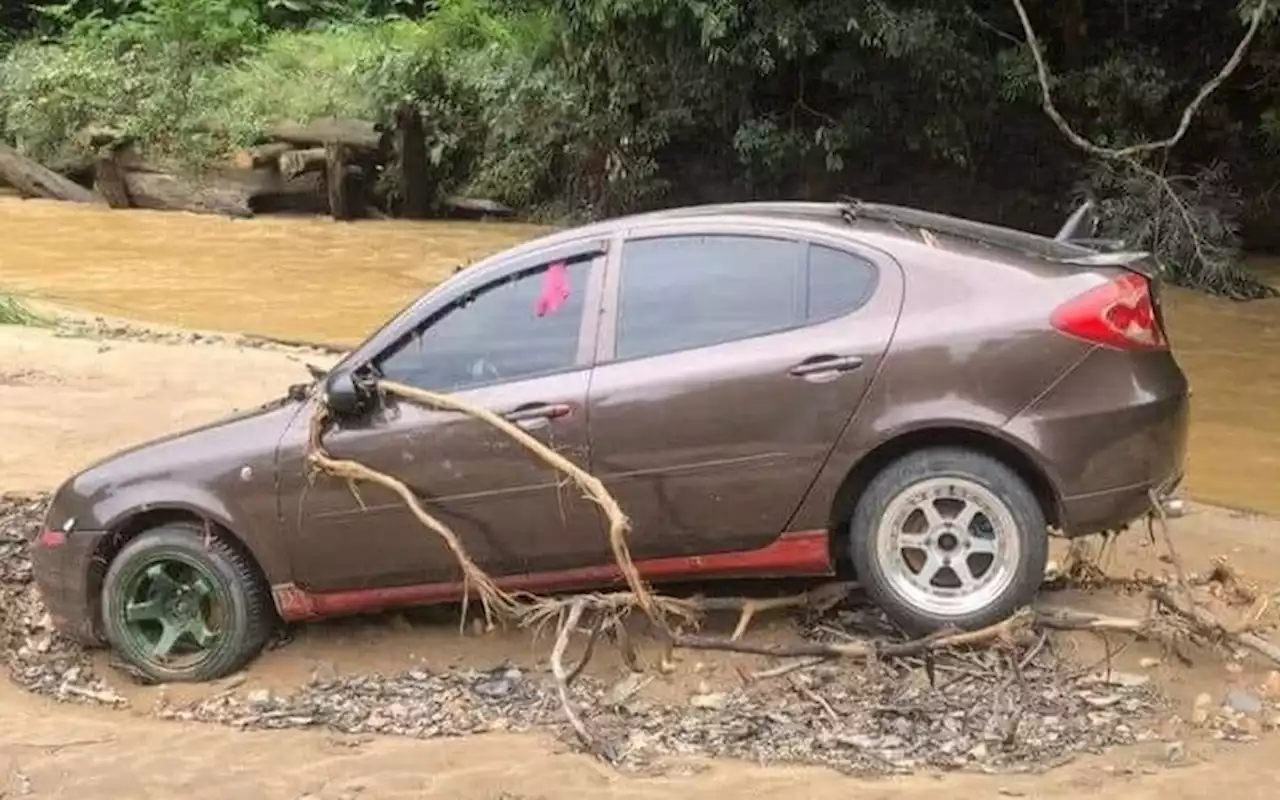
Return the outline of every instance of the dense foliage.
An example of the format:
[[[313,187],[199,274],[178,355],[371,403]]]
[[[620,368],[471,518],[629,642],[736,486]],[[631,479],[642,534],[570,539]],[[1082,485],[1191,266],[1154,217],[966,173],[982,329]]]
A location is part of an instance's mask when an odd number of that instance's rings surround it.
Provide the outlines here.
[[[76,132],[93,123],[135,133],[152,154],[196,167],[252,138],[267,121],[334,115],[381,118],[398,102],[415,102],[427,113],[429,160],[441,185],[502,199],[530,212],[592,216],[665,203],[742,198],[859,196],[908,203],[1040,230],[1055,229],[1082,188],[1101,199],[1108,227],[1160,252],[1176,280],[1234,294],[1249,290],[1232,265],[1242,231],[1250,246],[1269,246],[1274,189],[1280,179],[1280,26],[1266,26],[1241,69],[1207,102],[1184,142],[1142,165],[1167,175],[1188,175],[1159,190],[1135,168],[1092,162],[1062,136],[1040,109],[1040,86],[1011,0],[245,0],[67,0],[6,5],[0,13],[6,52],[0,67],[0,135],[50,163],[73,155]],[[1168,136],[1189,99],[1230,55],[1257,0],[1146,0],[1026,0],[1052,71],[1055,100],[1072,125],[1101,145],[1121,145]]]

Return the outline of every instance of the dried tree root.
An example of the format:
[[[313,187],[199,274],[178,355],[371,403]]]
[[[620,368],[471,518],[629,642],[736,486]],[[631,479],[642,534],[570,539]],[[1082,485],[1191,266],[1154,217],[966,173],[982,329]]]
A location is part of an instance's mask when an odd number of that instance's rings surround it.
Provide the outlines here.
[[[600,480],[550,448],[518,426],[489,410],[447,394],[432,392],[392,381],[380,381],[377,386],[382,392],[439,409],[462,413],[487,423],[506,434],[536,456],[571,479],[605,514],[608,520],[608,537],[616,564],[633,595],[637,606],[656,624],[665,629],[668,624],[653,599],[653,595],[635,567],[626,539],[631,524],[620,506]]]

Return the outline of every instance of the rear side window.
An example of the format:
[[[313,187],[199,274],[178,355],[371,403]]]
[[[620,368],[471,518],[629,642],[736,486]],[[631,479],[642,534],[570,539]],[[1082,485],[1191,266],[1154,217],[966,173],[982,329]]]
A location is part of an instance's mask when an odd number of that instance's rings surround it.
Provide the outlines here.
[[[875,265],[867,260],[845,251],[814,244],[808,250],[808,276],[806,318],[807,323],[812,324],[823,322],[851,313],[865,304],[870,298],[875,288],[878,275]]]
[[[617,359],[637,358],[708,346],[775,332],[802,324],[805,314],[804,245],[793,241],[749,236],[706,235],[702,236],[676,236],[630,241],[624,245],[620,278]]]

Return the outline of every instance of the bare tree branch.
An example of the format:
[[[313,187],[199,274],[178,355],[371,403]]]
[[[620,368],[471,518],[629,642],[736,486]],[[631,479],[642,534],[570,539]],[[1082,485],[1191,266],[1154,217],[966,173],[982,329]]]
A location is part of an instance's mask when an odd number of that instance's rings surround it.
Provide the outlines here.
[[[1270,0],[1259,0],[1252,15],[1249,28],[1222,69],[1210,80],[1202,86],[1196,95],[1183,111],[1179,125],[1173,135],[1159,141],[1142,143],[1121,148],[1102,147],[1074,130],[1059,111],[1053,101],[1050,76],[1041,45],[1027,13],[1023,0],[1012,0],[1022,24],[1027,44],[1030,48],[1035,62],[1042,95],[1042,107],[1061,132],[1076,146],[1094,156],[1112,160],[1131,160],[1143,154],[1172,148],[1184,138],[1195,116],[1205,102],[1238,68],[1243,61],[1244,56],[1260,28],[1269,6]]]

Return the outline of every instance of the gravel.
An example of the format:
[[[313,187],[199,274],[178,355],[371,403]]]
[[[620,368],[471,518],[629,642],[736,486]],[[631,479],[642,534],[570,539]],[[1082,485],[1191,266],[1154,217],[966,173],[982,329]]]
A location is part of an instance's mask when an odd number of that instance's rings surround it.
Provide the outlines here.
[[[573,700],[604,754],[623,769],[652,771],[670,756],[726,756],[758,762],[822,764],[855,773],[901,773],[927,768],[1033,772],[1103,748],[1156,738],[1151,728],[1166,706],[1142,676],[1096,675],[1062,659],[1051,644],[1032,636],[1010,648],[936,656],[931,671],[923,661],[904,659],[857,666],[835,662],[733,686],[701,687],[680,703],[644,700],[642,683],[662,677],[627,678],[615,685],[584,675],[572,689]],[[159,717],[258,729],[317,728],[348,734],[386,734],[425,738],[549,728],[573,742],[547,672],[500,664],[483,668],[413,669],[394,675],[319,675],[289,693],[242,689],[244,675],[224,680],[213,695],[194,703],[157,702],[150,712]],[[24,689],[65,702],[125,705],[106,679],[94,674],[84,650],[52,631],[31,579],[27,542],[37,532],[45,499],[0,499],[0,642],[11,679]],[[797,620],[798,631],[807,638],[867,638],[893,635],[873,610],[842,609],[820,620]]]

